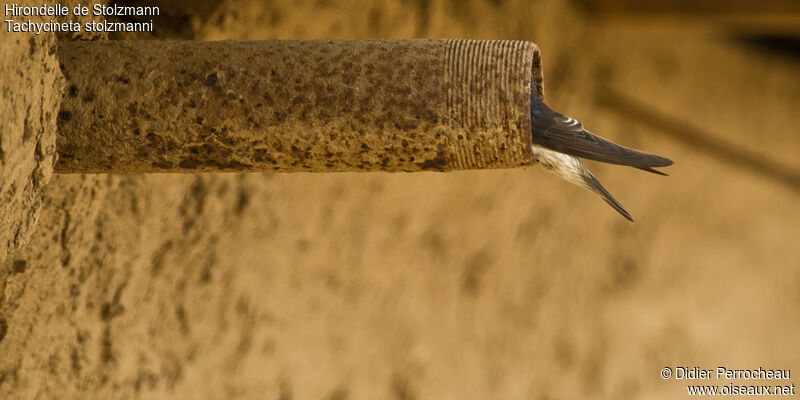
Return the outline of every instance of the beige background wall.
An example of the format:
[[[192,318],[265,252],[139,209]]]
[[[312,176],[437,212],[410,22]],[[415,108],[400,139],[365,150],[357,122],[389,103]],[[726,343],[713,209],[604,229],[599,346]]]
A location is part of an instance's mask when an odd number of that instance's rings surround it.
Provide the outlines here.
[[[177,1],[163,3],[174,14],[159,35],[217,39],[441,37],[532,40],[542,47],[547,100],[552,107],[581,119],[588,128],[613,140],[674,158],[668,179],[619,167],[591,164],[592,171],[638,220],[629,224],[599,199],[535,167],[522,170],[400,174],[241,174],[94,176],[55,175],[43,189],[40,214],[28,244],[9,249],[0,270],[0,398],[285,399],[438,399],[685,398],[685,383],[658,378],[663,366],[798,368],[800,313],[800,191],[796,110],[800,101],[800,69],[797,59],[728,41],[728,25],[697,20],[644,21],[639,18],[597,18],[564,1],[226,1],[216,6],[190,8]],[[25,45],[55,40],[0,32],[0,47],[20,60],[3,64],[1,84],[8,93],[30,93],[31,87],[13,77],[12,67],[27,71],[41,63]],[[656,126],[604,101],[610,93],[628,98],[653,113],[695,127],[700,143]],[[12,176],[8,153],[33,151],[33,144],[19,140],[24,122],[4,116],[2,177]],[[726,145],[787,170],[788,180],[731,158]],[[3,97],[9,108],[35,100]],[[59,94],[45,91],[40,97],[49,102]]]

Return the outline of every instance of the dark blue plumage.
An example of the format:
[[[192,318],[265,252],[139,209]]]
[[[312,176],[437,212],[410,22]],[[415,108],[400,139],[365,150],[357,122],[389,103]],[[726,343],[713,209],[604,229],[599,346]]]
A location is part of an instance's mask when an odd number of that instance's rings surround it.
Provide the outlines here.
[[[670,159],[621,146],[595,135],[583,128],[582,122],[551,110],[532,90],[531,101],[532,151],[537,162],[559,174],[566,179],[595,192],[627,219],[632,220],[631,216],[625,210],[595,178],[577,157],[614,164],[629,166],[657,174],[667,175],[652,168],[668,166],[674,163]]]

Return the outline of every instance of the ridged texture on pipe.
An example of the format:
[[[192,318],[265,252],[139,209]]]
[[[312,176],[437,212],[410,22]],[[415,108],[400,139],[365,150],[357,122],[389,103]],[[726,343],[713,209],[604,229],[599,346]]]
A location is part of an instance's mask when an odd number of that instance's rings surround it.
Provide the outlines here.
[[[541,94],[541,65],[536,44],[518,41],[410,40],[378,40],[370,41],[148,42],[60,42],[58,53],[68,84],[59,116],[57,173],[206,171],[211,170],[342,171],[401,171],[508,168],[531,164],[529,105],[531,85]]]

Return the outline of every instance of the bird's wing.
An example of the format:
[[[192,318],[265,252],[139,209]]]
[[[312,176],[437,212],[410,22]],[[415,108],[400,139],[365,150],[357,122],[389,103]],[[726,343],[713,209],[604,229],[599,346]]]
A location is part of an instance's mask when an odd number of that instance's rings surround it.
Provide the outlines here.
[[[589,190],[597,194],[612,207],[627,219],[633,221],[632,217],[624,208],[600,183],[591,173],[586,167],[580,159],[560,152],[553,151],[534,144],[531,148],[537,163],[549,171],[558,175],[567,181]]]
[[[629,221],[634,222],[632,217],[624,208],[600,183],[586,168],[586,175],[584,175],[584,183],[589,189],[597,194],[608,204]]]
[[[662,167],[674,164],[670,159],[656,155],[635,150],[618,145],[593,134],[585,129],[579,121],[561,114],[554,112],[555,117],[549,121],[533,118],[534,143],[553,150],[574,156],[609,163],[629,166],[641,169],[646,171],[664,175],[651,167]]]

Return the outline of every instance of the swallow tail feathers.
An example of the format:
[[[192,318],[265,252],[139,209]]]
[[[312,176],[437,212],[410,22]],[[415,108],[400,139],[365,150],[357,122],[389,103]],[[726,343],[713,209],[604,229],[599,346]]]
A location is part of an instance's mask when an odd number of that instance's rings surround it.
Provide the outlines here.
[[[586,130],[580,121],[551,110],[536,94],[531,93],[531,111],[533,151],[536,161],[569,181],[594,192],[628,220],[633,221],[632,217],[622,206],[600,183],[577,157],[613,164],[629,166],[659,175],[667,175],[655,169],[673,164],[672,160],[664,157],[628,148],[606,140]]]

